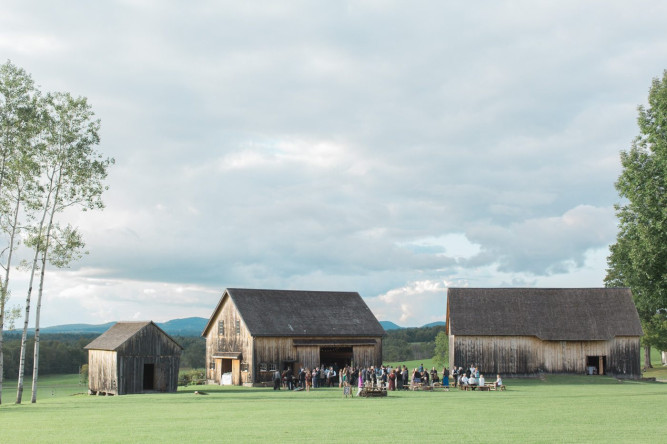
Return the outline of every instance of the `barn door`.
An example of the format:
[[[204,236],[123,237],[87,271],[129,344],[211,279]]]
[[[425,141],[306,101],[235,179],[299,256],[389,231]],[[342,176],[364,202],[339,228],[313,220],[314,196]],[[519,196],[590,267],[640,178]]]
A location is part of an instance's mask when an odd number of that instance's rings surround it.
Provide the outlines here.
[[[154,385],[155,375],[155,368],[154,364],[144,364],[143,383],[143,391],[149,391],[154,390],[155,384]]]
[[[240,360],[236,359],[232,360],[232,384],[235,385],[241,385],[240,370]]]

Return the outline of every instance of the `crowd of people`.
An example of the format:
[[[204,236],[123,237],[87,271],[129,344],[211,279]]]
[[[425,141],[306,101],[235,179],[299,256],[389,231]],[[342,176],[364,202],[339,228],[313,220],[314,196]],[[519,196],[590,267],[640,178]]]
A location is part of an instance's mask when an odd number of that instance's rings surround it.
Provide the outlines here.
[[[465,372],[460,368],[455,367],[452,373],[445,367],[441,373],[434,367],[430,370],[424,368],[423,364],[411,371],[404,365],[395,367],[389,366],[372,366],[361,368],[347,366],[340,368],[336,365],[324,366],[317,366],[313,369],[301,368],[295,372],[289,367],[282,372],[275,371],[273,376],[274,390],[284,389],[309,391],[313,388],[324,387],[342,387],[347,386],[358,387],[359,393],[363,387],[379,387],[390,391],[406,389],[416,385],[429,385],[440,384],[443,388],[448,389],[452,377],[454,386],[458,384],[473,385],[484,384],[484,378],[478,374],[478,370],[473,366]]]
[[[358,387],[359,394],[363,387],[379,387],[390,391],[408,389],[412,386],[440,384],[443,388],[448,389],[450,385],[450,377],[454,387],[461,386],[470,386],[474,391],[477,386],[484,386],[487,382],[484,375],[480,373],[478,366],[472,364],[466,369],[454,366],[451,372],[445,367],[440,374],[434,367],[430,370],[424,368],[423,364],[411,371],[404,365],[395,367],[389,366],[384,366],[360,368],[346,366],[341,369],[336,364],[328,366],[318,366],[313,369],[301,368],[296,373],[289,367],[282,372],[275,371],[273,376],[274,390],[284,389],[309,391],[313,388],[326,387]],[[492,385],[496,388],[501,387],[503,383],[499,373]]]
[[[480,373],[479,366],[471,364],[469,368],[465,370],[461,367],[456,368],[456,365],[452,371],[453,383],[454,387],[461,386],[469,386],[473,391],[477,387],[486,385],[486,380],[483,374]],[[502,386],[502,377],[497,373],[496,379],[493,383],[494,389]]]

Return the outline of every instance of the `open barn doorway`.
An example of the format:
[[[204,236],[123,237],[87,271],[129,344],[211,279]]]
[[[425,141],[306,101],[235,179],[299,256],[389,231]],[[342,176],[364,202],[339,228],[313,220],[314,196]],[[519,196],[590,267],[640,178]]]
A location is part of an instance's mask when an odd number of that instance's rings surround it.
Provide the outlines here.
[[[320,365],[328,367],[333,367],[338,369],[342,369],[346,366],[351,365],[353,357],[353,351],[352,347],[334,346],[330,346],[328,347],[320,347]]]
[[[143,381],[143,390],[146,391],[154,390],[154,384],[155,368],[154,364],[144,364]]]
[[[586,375],[604,375],[606,366],[606,356],[586,356]]]

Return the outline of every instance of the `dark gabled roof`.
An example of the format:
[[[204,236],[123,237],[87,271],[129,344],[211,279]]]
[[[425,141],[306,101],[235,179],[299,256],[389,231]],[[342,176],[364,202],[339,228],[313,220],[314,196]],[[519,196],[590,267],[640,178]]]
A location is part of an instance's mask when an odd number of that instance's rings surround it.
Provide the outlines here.
[[[202,335],[205,337],[227,296],[236,307],[247,328],[252,336],[366,336],[379,337],[386,333],[359,294],[352,292],[274,290],[228,288],[223,294]]]
[[[632,299],[631,291],[626,288],[574,288],[552,289],[518,288],[449,288],[447,295],[447,324],[450,334],[469,336],[534,336],[544,340],[608,340],[616,336],[642,336],[642,330],[638,315]]]
[[[111,327],[105,332],[83,348],[87,349],[115,351],[119,349],[125,342],[151,324],[156,328],[180,348],[183,348],[159,327],[151,321],[140,321],[138,322],[118,322]]]

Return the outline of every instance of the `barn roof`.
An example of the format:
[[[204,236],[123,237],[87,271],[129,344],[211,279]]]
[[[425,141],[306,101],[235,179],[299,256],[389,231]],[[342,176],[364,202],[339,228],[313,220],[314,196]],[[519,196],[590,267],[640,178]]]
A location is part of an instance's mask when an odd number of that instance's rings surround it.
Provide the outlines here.
[[[156,328],[179,347],[182,348],[179,344],[152,321],[140,321],[136,322],[119,322],[115,324],[100,336],[84,347],[85,349],[104,350],[115,351],[128,340],[146,327],[152,324]]]
[[[381,336],[386,333],[358,292],[306,291],[227,288],[223,294],[202,335],[206,335],[227,296],[234,303],[251,336]]]
[[[566,288],[559,289],[511,288],[449,288],[447,295],[447,324],[450,334],[469,336],[535,336],[543,340],[608,340],[616,336],[642,336],[642,330],[638,315],[632,299],[631,291],[626,288]]]

